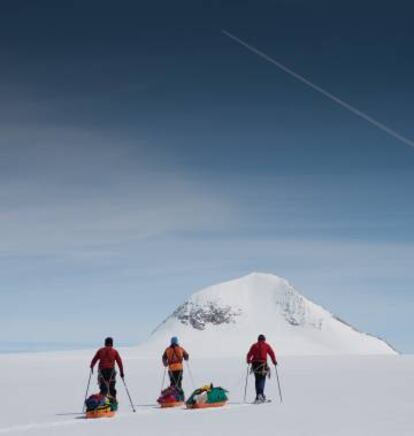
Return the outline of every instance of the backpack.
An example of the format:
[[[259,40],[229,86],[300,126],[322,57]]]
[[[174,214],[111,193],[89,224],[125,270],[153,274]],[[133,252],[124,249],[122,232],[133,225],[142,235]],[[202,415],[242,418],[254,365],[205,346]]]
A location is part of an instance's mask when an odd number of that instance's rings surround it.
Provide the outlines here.
[[[105,405],[106,401],[105,402],[106,398],[100,394],[93,394],[85,401],[86,409],[87,411],[91,411],[96,410],[101,407]]]
[[[184,391],[181,389],[175,386],[170,386],[162,391],[160,396],[157,401],[161,404],[168,403],[176,402],[180,402],[184,401],[185,396],[184,395]]]

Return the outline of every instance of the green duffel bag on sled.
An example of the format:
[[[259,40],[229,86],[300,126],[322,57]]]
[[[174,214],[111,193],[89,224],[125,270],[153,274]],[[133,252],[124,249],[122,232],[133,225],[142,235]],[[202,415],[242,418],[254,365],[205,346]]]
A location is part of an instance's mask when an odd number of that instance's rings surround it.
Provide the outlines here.
[[[194,391],[186,403],[187,408],[195,408],[220,407],[225,405],[228,400],[227,391],[221,387],[214,387],[212,383],[211,385],[206,385]]]

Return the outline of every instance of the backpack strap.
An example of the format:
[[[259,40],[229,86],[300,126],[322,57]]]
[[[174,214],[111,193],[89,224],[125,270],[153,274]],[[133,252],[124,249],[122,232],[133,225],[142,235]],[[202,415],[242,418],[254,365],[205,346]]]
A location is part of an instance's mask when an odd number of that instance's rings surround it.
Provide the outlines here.
[[[174,363],[182,363],[182,359],[183,361],[182,357],[178,356],[176,352],[176,347],[171,347],[175,356],[177,360],[176,362],[171,362]]]

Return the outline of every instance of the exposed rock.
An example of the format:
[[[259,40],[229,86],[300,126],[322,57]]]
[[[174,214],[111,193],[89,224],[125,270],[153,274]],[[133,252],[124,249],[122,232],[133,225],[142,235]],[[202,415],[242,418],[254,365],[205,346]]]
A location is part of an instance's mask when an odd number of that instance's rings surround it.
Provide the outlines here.
[[[190,325],[194,328],[200,330],[204,330],[208,324],[217,325],[235,323],[237,316],[240,316],[242,312],[241,309],[235,309],[230,306],[221,306],[215,302],[208,302],[201,306],[191,302],[186,302],[186,303],[177,308],[173,315],[176,318],[184,325]]]

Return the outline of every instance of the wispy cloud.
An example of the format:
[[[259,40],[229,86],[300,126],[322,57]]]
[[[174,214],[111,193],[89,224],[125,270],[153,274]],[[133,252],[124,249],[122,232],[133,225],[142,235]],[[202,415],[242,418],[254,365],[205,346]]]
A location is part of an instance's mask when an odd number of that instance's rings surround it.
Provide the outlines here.
[[[4,170],[0,176],[0,254],[30,254],[55,251],[96,249],[133,240],[138,240],[170,231],[212,229],[215,225],[215,211],[219,210],[223,218],[231,215],[230,208],[221,197],[198,185],[196,181],[186,178],[185,174],[173,171],[161,161],[157,161],[149,146],[115,137],[107,137],[91,132],[74,129],[53,128],[43,130],[33,129],[2,136],[2,164]]]

